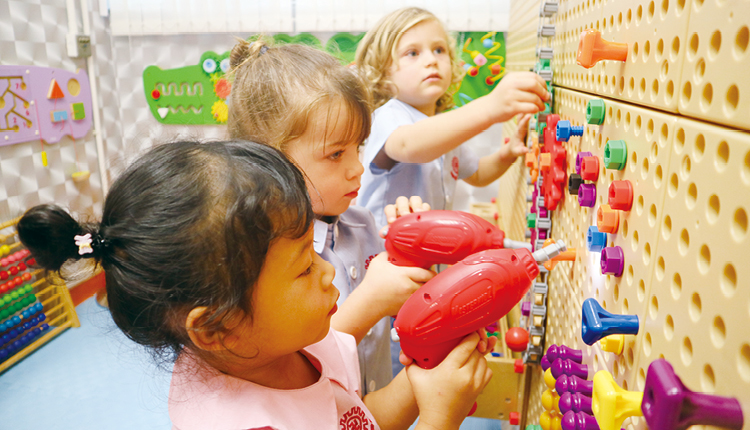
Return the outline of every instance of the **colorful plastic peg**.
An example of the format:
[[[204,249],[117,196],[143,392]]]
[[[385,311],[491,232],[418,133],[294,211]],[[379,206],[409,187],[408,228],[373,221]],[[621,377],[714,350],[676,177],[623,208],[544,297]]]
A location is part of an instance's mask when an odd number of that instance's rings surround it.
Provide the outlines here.
[[[617,277],[621,277],[624,269],[624,254],[622,248],[618,246],[607,247],[602,250],[600,265],[602,274],[611,274]]]
[[[606,169],[619,170],[624,170],[627,159],[627,143],[623,140],[608,140],[605,146],[603,160]]]
[[[583,159],[583,158],[593,156],[592,152],[587,151],[577,152],[575,164],[576,173],[580,175],[581,171],[581,163]]]
[[[641,405],[644,393],[627,391],[618,386],[609,372],[605,370],[601,370],[596,373],[593,378],[594,388],[592,399],[592,409],[597,422],[601,430],[615,430],[620,429],[623,421],[627,418],[633,416],[642,416]]]
[[[614,334],[616,335],[611,335],[604,338],[599,341],[601,346],[604,351],[613,353],[619,355],[623,353],[624,347],[625,339],[624,335],[620,334]]]
[[[605,102],[601,99],[592,99],[587,103],[586,115],[586,119],[588,124],[600,125],[603,124],[605,116]]]
[[[575,261],[576,257],[576,248],[569,248],[550,259],[544,262],[543,265],[548,271],[551,271],[559,261]],[[554,244],[555,242],[553,239],[549,238],[545,240],[544,245],[545,247]],[[541,224],[539,227],[541,228]]]
[[[591,415],[593,413],[591,407],[592,401],[590,397],[577,393],[564,392],[559,395],[558,404],[560,413],[564,414],[571,410],[575,412],[584,412]]]
[[[582,340],[588,345],[592,345],[596,342],[605,337],[614,334],[637,334],[639,329],[639,321],[637,315],[617,315],[607,312],[594,298],[587,298],[582,305]]]
[[[539,421],[541,426],[543,430],[561,430],[562,428],[561,423],[562,417],[555,412],[544,411],[540,416]]]
[[[595,418],[592,416],[583,412],[568,411],[564,415],[561,424],[563,430],[600,430]]]
[[[607,233],[600,232],[596,226],[590,226],[587,231],[586,241],[588,250],[592,252],[600,252],[606,247],[607,241]]]
[[[582,379],[576,376],[561,375],[555,382],[555,388],[558,393],[566,392],[579,393],[590,397],[593,393],[593,382]]]
[[[598,207],[597,214],[597,227],[599,231],[607,233],[617,233],[619,225],[619,211],[612,209],[610,205],[604,204]]]
[[[573,173],[569,175],[568,184],[568,188],[569,194],[577,196],[578,192],[579,192],[580,186],[583,182],[583,180],[579,174]]]
[[[576,63],[587,69],[593,67],[598,61],[606,60],[627,61],[628,45],[625,43],[620,43],[607,41],[602,39],[600,31],[595,29],[586,29],[581,33],[576,60]]]
[[[558,359],[568,359],[580,364],[582,363],[583,357],[583,351],[562,345],[551,344],[548,348],[545,356],[552,362],[556,361]]]
[[[599,158],[593,155],[591,156],[583,157],[580,164],[580,174],[583,180],[595,182],[598,180],[599,173],[600,169]]]
[[[553,362],[550,368],[553,376],[557,379],[562,375],[577,376],[582,379],[588,379],[589,372],[588,365],[575,363],[574,361],[566,359],[558,359]]]
[[[549,360],[545,354],[540,360],[540,366],[542,367],[543,371],[546,371],[551,365],[550,361]]]
[[[633,188],[632,183],[628,180],[614,180],[609,188],[608,197],[608,202],[612,209],[626,211],[630,211],[633,200]]]
[[[543,377],[545,385],[550,389],[556,389],[556,380],[554,376],[552,375],[550,367],[544,371]]]
[[[683,430],[694,425],[707,425],[736,430],[743,429],[743,415],[740,403],[736,399],[701,393],[695,393],[686,388],[680,379],[675,373],[670,363],[663,359],[656,359],[650,365],[646,377],[643,400],[641,406],[642,412],[650,429]]]
[[[554,411],[560,414],[559,404],[560,396],[556,392],[551,389],[547,389],[542,393],[541,400],[542,405],[546,411]]]
[[[582,136],[584,132],[584,126],[572,126],[569,120],[559,120],[556,126],[556,139],[559,141],[567,142],[571,136]]]
[[[580,185],[578,192],[578,200],[579,206],[584,207],[594,207],[596,200],[597,193],[595,184],[588,184],[584,183]]]

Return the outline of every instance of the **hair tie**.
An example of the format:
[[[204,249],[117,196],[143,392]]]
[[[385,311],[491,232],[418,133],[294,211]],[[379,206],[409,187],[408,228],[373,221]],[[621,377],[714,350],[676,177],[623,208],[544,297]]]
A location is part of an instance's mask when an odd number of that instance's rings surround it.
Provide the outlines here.
[[[88,233],[87,234],[74,236],[75,244],[78,248],[78,254],[84,258],[95,258],[94,252],[96,249],[100,255],[102,251],[110,245],[101,235],[97,234],[92,237],[92,234]]]
[[[90,233],[83,235],[78,235],[74,236],[75,243],[78,248],[78,254],[82,256],[93,253],[93,249],[91,245],[92,243],[92,237]]]

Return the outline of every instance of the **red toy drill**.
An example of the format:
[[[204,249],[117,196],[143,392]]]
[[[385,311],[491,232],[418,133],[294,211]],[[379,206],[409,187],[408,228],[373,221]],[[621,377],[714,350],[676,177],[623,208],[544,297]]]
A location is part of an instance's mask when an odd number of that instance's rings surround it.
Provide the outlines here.
[[[561,241],[532,253],[526,249],[496,249],[484,251],[471,255],[440,273],[422,286],[403,305],[394,323],[395,332],[399,338],[403,352],[414,360],[421,368],[432,368],[438,365],[461,340],[470,333],[495,322],[506,314],[522,299],[539,273],[537,262],[547,260],[565,250],[565,246]]]
[[[434,264],[454,264],[470,255],[483,250],[506,248],[522,248],[531,249],[530,244],[506,239],[504,232],[480,217],[466,212],[443,210],[430,211],[409,214],[399,218],[389,226],[385,242],[389,262],[398,266],[420,267],[428,269]]]

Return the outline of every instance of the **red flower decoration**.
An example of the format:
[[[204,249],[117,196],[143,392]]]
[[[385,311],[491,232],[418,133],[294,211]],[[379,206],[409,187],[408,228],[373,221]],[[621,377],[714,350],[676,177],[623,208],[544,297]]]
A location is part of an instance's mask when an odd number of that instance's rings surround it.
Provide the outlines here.
[[[226,79],[222,78],[215,83],[214,90],[217,96],[225,100],[230,94],[231,90],[231,85]]]

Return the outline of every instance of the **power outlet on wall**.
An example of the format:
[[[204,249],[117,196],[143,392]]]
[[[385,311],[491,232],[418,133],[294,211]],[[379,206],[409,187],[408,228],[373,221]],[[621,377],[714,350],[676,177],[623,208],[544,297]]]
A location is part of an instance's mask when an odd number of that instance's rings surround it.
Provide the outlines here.
[[[89,35],[81,34],[67,34],[67,45],[68,55],[73,58],[85,58],[91,56],[91,41]]]

